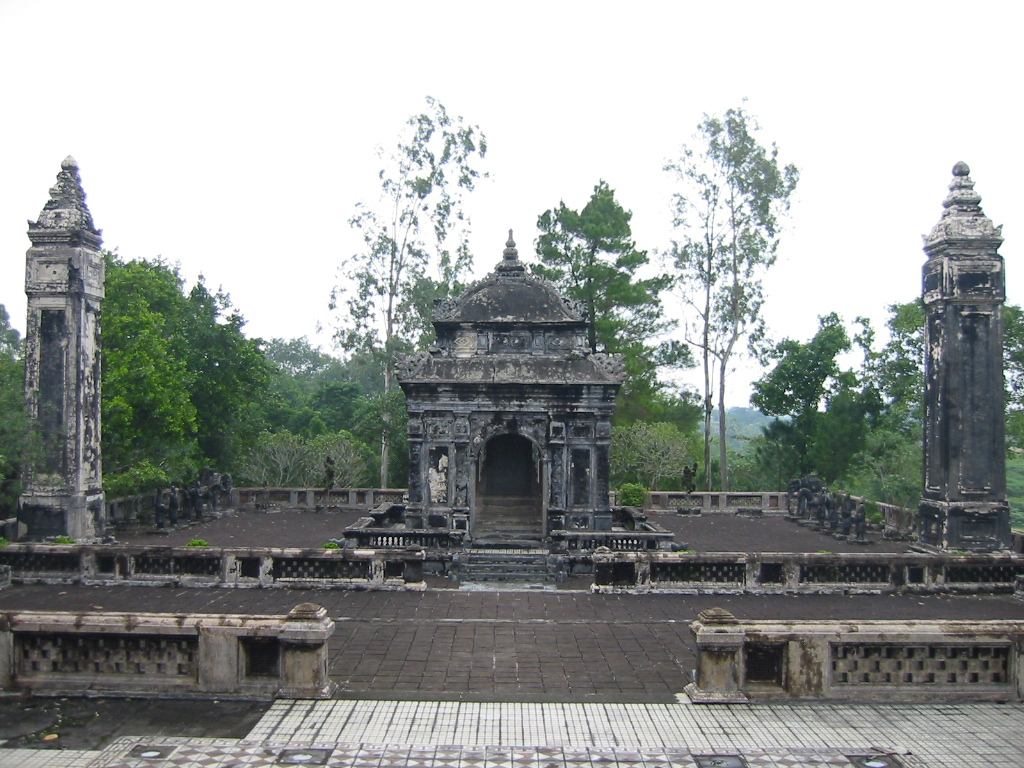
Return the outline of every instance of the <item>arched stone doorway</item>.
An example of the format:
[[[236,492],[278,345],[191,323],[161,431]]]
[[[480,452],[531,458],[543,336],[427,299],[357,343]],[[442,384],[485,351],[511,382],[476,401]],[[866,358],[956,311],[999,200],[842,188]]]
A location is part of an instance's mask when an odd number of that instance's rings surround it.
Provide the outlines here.
[[[539,539],[543,537],[543,480],[540,453],[532,441],[518,434],[501,434],[489,439],[480,454],[478,461],[474,531],[473,538]]]

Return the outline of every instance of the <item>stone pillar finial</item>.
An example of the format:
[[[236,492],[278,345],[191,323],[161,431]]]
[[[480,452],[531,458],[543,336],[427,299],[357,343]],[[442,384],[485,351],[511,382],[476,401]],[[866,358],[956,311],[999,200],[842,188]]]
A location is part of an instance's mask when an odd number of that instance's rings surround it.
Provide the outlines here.
[[[513,232],[510,228],[508,238],[503,254],[503,260],[497,265],[497,269],[500,274],[514,276],[519,276],[525,273],[526,269],[523,263],[519,261],[517,248],[513,236]]]
[[[505,261],[518,261],[518,251],[516,247],[516,244],[513,238],[513,230],[509,229],[509,235],[503,255]]]

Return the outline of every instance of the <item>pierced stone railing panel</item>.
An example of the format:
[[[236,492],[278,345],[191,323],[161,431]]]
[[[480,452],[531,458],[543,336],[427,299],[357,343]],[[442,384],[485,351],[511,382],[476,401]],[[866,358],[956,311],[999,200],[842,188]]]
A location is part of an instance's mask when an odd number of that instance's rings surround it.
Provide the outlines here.
[[[329,698],[335,687],[327,676],[327,642],[335,627],[324,608],[304,602],[284,616],[132,613],[19,611],[0,614],[0,688],[60,695],[169,696],[263,699],[280,697],[299,698]]]
[[[40,547],[29,545],[9,545],[0,550],[0,563],[11,567],[12,575],[25,572],[30,572],[44,574],[63,574],[76,575],[80,570],[80,554],[73,548],[64,546],[54,551],[42,551]]]
[[[759,553],[630,552],[595,551],[593,558],[595,572],[605,563],[631,561],[636,579],[627,584],[620,578],[613,582],[595,583],[594,590],[601,592],[643,592],[728,593],[743,592],[757,594],[786,593],[901,593],[924,594],[947,593],[1014,592],[1018,580],[1024,577],[1024,557],[1017,555],[972,555],[865,553]]]
[[[905,685],[926,684],[935,686],[989,684],[1006,684],[1010,679],[1010,649],[1009,645],[956,644],[902,645],[898,644],[847,643],[831,645],[832,685]]]
[[[249,586],[288,587],[299,581],[316,581],[316,587],[350,589],[425,589],[423,578],[424,549],[415,545],[401,549],[356,549],[312,550],[308,549],[149,547],[110,545],[62,546],[59,552],[39,552],[43,545],[12,544],[0,550],[0,567],[9,568],[12,583],[59,583],[205,586],[245,587]]]
[[[691,626],[696,635],[698,662],[696,680],[685,689],[695,703],[732,703],[760,699],[787,698],[862,701],[955,701],[1024,699],[1024,621],[741,621],[718,607],[703,612]]]

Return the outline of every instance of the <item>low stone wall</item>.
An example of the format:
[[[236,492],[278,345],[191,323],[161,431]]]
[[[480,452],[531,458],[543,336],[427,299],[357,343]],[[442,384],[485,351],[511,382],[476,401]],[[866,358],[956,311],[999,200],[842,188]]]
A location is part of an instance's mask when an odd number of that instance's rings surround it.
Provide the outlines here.
[[[656,512],[671,512],[679,514],[700,514],[748,512],[752,514],[783,515],[786,511],[786,492],[691,492],[653,491],[648,493],[644,507],[645,511]],[[611,506],[617,506],[616,493],[611,493]]]
[[[943,555],[925,554],[861,553],[712,553],[618,552],[595,550],[593,557],[595,577],[594,592],[623,593],[669,592],[689,594],[858,593],[934,593],[1013,592],[1017,577],[1024,575],[1024,557],[1010,554]]]
[[[308,509],[336,507],[348,510],[372,510],[383,504],[401,504],[406,494],[405,489],[376,489],[368,488],[346,489],[334,489],[328,494],[321,488],[237,488],[233,490],[237,497],[236,504],[249,505],[273,505]]]
[[[214,586],[400,590],[422,590],[426,587],[423,577],[424,551],[418,548],[402,550],[339,549],[335,550],[316,549],[172,547],[97,545],[12,544],[0,549],[0,566],[9,566],[14,583],[64,583],[210,587]]]
[[[286,616],[131,613],[0,612],[0,688],[72,696],[77,695],[267,699],[277,698],[329,698],[334,688],[327,675],[327,640],[335,629],[324,608],[308,603],[299,605]]]
[[[825,699],[851,701],[907,701],[1024,700],[1024,621],[788,621],[738,621],[723,609],[710,609],[691,624],[699,648],[696,680],[685,688],[694,703],[732,703],[758,699]]]

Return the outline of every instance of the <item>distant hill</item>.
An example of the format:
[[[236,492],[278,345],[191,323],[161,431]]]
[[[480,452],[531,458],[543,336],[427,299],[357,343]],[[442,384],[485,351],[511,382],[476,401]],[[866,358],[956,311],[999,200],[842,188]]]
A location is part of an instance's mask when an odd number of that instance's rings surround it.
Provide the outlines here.
[[[774,420],[755,409],[747,407],[727,408],[726,415],[727,440],[730,448],[736,451],[743,451],[749,443],[750,439],[759,436],[762,432],[762,428]],[[718,412],[716,408],[712,415],[715,436],[717,434]]]

